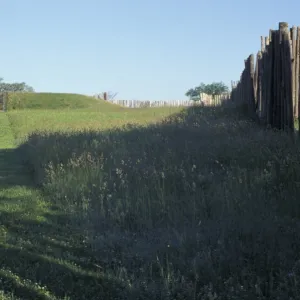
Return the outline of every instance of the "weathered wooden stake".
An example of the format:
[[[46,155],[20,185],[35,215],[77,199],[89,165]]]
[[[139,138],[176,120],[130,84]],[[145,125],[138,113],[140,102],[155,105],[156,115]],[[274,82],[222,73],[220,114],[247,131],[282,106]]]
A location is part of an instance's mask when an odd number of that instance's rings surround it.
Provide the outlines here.
[[[297,100],[296,93],[296,51],[296,28],[294,25],[291,29],[291,52],[292,73],[292,96],[293,110],[293,114],[296,115],[297,106],[296,103],[298,99]]]
[[[295,118],[297,119],[299,116],[299,106],[300,96],[299,92],[300,80],[299,76],[300,70],[300,27],[297,27],[296,36],[296,43],[294,59],[295,59],[295,102]]]

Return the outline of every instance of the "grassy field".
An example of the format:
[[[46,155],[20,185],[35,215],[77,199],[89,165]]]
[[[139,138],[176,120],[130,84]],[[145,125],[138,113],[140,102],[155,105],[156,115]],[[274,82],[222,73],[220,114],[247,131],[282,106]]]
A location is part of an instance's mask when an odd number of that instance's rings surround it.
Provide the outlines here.
[[[114,109],[104,112],[100,111],[72,110],[62,110],[58,111],[52,110],[28,110],[12,111],[8,113],[15,137],[19,143],[31,133],[38,131],[50,131],[68,132],[90,130],[105,130],[115,128],[119,128],[128,123],[144,125],[160,119],[172,113],[179,111],[181,109],[175,108],[166,108],[160,109],[155,108],[151,109],[140,109],[137,114],[135,110],[114,111]]]
[[[7,166],[12,177],[3,177],[0,188],[1,255],[0,260],[0,299],[218,299],[299,299],[300,285],[300,225],[298,220],[300,215],[300,158],[299,145],[282,133],[264,130],[234,109],[224,107],[210,108],[126,110],[112,106],[105,111],[76,110],[18,110],[0,114],[1,169]]]

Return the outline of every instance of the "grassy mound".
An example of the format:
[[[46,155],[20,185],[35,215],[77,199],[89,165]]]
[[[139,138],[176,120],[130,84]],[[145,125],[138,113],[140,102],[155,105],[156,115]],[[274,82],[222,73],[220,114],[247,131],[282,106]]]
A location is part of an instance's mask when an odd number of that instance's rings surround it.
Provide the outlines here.
[[[111,109],[115,109],[119,107],[103,101],[101,101],[96,99],[92,97],[76,94],[50,93],[10,93],[8,99],[7,110],[40,109],[54,109],[58,110],[65,109],[105,109],[103,110]]]

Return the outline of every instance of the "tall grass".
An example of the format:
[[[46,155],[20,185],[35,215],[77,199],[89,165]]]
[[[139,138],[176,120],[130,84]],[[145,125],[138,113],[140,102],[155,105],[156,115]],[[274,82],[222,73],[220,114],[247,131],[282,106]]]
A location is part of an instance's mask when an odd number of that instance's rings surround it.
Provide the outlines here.
[[[73,220],[73,226],[83,229],[94,253],[92,259],[109,273],[125,282],[137,299],[298,299],[299,287],[300,233],[299,229],[300,160],[299,145],[284,134],[263,129],[233,109],[224,107],[210,108],[192,107],[149,126],[126,125],[111,129],[74,131],[29,133],[27,140],[18,150],[34,174],[37,183],[41,185],[52,204],[71,216]],[[12,124],[18,124],[12,115]]]

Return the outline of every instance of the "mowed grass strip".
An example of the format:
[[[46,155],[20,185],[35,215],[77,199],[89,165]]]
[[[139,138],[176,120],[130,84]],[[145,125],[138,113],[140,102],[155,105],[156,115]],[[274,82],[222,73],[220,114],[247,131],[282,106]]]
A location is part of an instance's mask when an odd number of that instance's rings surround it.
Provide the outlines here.
[[[10,125],[9,120],[7,116],[4,112],[0,112],[0,139],[1,143],[0,145],[0,149],[9,149],[14,148],[15,144],[14,143],[14,138],[11,126]]]
[[[0,113],[0,171],[1,175],[0,182],[0,299],[6,300],[13,299],[118,299],[119,295],[127,295],[124,284],[119,280],[109,274],[102,274],[99,268],[91,262],[90,249],[85,241],[85,235],[74,225],[71,216],[65,214],[60,210],[54,208],[51,202],[47,201],[41,192],[32,185],[32,181],[26,169],[20,163],[19,153],[14,148],[15,143],[7,114]]]
[[[15,236],[11,230],[20,221],[19,218],[26,220],[35,219],[39,217],[41,211],[45,212],[41,209],[42,203],[39,199],[38,193],[35,191],[21,185],[24,181],[24,176],[20,175],[21,169],[16,160],[16,157],[14,151],[14,139],[7,115],[1,112],[0,117],[0,203],[0,249],[1,253],[0,258],[0,281],[1,299],[24,299],[14,296],[15,289],[12,283],[14,279],[16,287],[21,287],[22,283],[18,279],[17,274],[13,275],[11,269],[6,268],[7,259],[12,259],[16,263],[20,262],[18,257],[14,258],[9,253],[8,247],[10,246],[9,240],[13,240]],[[19,232],[19,240],[21,237],[22,232]],[[24,182],[28,182],[27,177]],[[22,268],[22,264],[18,267]]]

